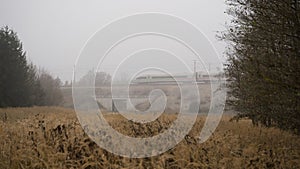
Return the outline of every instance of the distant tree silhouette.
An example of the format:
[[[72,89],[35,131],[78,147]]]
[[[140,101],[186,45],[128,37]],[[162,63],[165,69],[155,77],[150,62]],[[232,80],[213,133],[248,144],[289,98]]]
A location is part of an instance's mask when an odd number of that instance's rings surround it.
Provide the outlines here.
[[[96,72],[95,74],[95,72],[91,70],[89,71],[82,77],[81,78],[77,83],[81,85],[93,85],[97,86],[110,85],[111,83],[111,75],[105,72]]]
[[[37,70],[36,66],[35,66],[32,64],[30,64],[29,67],[29,77],[28,81],[31,87],[30,89],[30,93],[29,98],[31,101],[31,105],[33,105],[42,106],[46,104],[45,100],[46,94],[42,87]]]
[[[60,87],[62,84],[61,80],[57,77],[58,78],[53,78],[49,73],[44,70],[39,74],[38,80],[44,94],[44,95],[42,98],[42,105],[52,106],[55,105],[61,105],[63,101],[63,96]]]

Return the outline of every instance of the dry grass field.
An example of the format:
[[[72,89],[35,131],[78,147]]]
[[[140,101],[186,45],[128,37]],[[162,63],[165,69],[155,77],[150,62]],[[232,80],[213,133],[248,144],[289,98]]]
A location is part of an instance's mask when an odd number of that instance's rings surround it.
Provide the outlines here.
[[[274,128],[253,127],[249,120],[242,120],[238,122],[229,122],[230,117],[224,116],[218,128],[211,138],[203,144],[199,144],[197,139],[205,117],[199,117],[191,132],[187,135],[183,141],[174,148],[159,156],[141,159],[134,159],[119,157],[100,148],[86,136],[77,120],[75,112],[71,109],[58,108],[54,107],[36,107],[32,108],[22,108],[0,109],[0,169],[21,168],[39,168],[43,169],[48,168],[80,168],[84,169],[101,168],[193,168],[296,168],[300,168],[300,137]],[[177,116],[170,114],[164,115],[155,121],[148,125],[138,125],[127,121],[119,115],[115,114],[108,114],[104,116],[114,128],[122,133],[135,137],[144,136],[151,136],[164,131]]]

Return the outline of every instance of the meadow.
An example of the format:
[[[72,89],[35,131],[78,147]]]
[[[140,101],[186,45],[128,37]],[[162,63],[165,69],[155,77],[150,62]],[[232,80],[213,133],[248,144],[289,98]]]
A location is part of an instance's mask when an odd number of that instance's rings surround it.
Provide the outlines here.
[[[198,143],[198,136],[205,120],[205,116],[199,116],[196,123],[191,131],[177,146],[161,155],[149,158],[135,159],[126,158],[115,155],[99,147],[84,133],[82,128],[78,121],[74,110],[70,109],[55,107],[35,107],[31,108],[14,108],[0,109],[0,169],[29,168],[41,169],[50,168],[80,168],[84,169],[103,168],[170,168],[174,169],[179,168],[296,168],[300,168],[300,137],[291,133],[274,128],[267,128],[259,126],[253,126],[250,120],[230,121],[231,116],[225,114],[217,129],[209,140],[202,144]],[[119,114],[106,113],[105,117],[114,129],[126,135],[137,137],[145,137],[155,135],[167,129],[172,122],[176,118],[176,114],[164,114],[159,118],[149,124],[139,125],[128,121]]]

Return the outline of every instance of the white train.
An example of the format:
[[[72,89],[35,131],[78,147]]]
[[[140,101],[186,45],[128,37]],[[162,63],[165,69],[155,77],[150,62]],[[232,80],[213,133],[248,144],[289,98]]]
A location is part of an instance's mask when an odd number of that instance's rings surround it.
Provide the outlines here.
[[[196,74],[198,75],[176,75],[172,76],[168,75],[148,75],[140,76],[136,78],[132,81],[132,84],[167,84],[186,83],[211,83],[217,80],[218,79],[214,76],[205,75],[198,73]]]

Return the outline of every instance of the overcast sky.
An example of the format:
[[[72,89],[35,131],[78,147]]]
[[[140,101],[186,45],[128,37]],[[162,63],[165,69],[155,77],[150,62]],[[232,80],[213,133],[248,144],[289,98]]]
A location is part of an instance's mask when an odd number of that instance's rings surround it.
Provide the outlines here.
[[[72,75],[73,66],[78,55],[81,49],[87,41],[95,32],[108,23],[118,18],[137,13],[148,12],[158,12],[170,14],[183,18],[197,26],[211,41],[216,48],[221,58],[224,51],[224,43],[218,41],[215,36],[217,31],[225,29],[225,23],[228,19],[225,13],[226,6],[222,0],[190,0],[186,1],[180,0],[123,0],[93,0],[78,1],[72,0],[51,0],[47,1],[35,0],[0,0],[0,26],[7,25],[14,29],[18,34],[27,52],[27,56],[33,63],[46,69],[56,76],[59,76],[63,81],[71,79]]]

